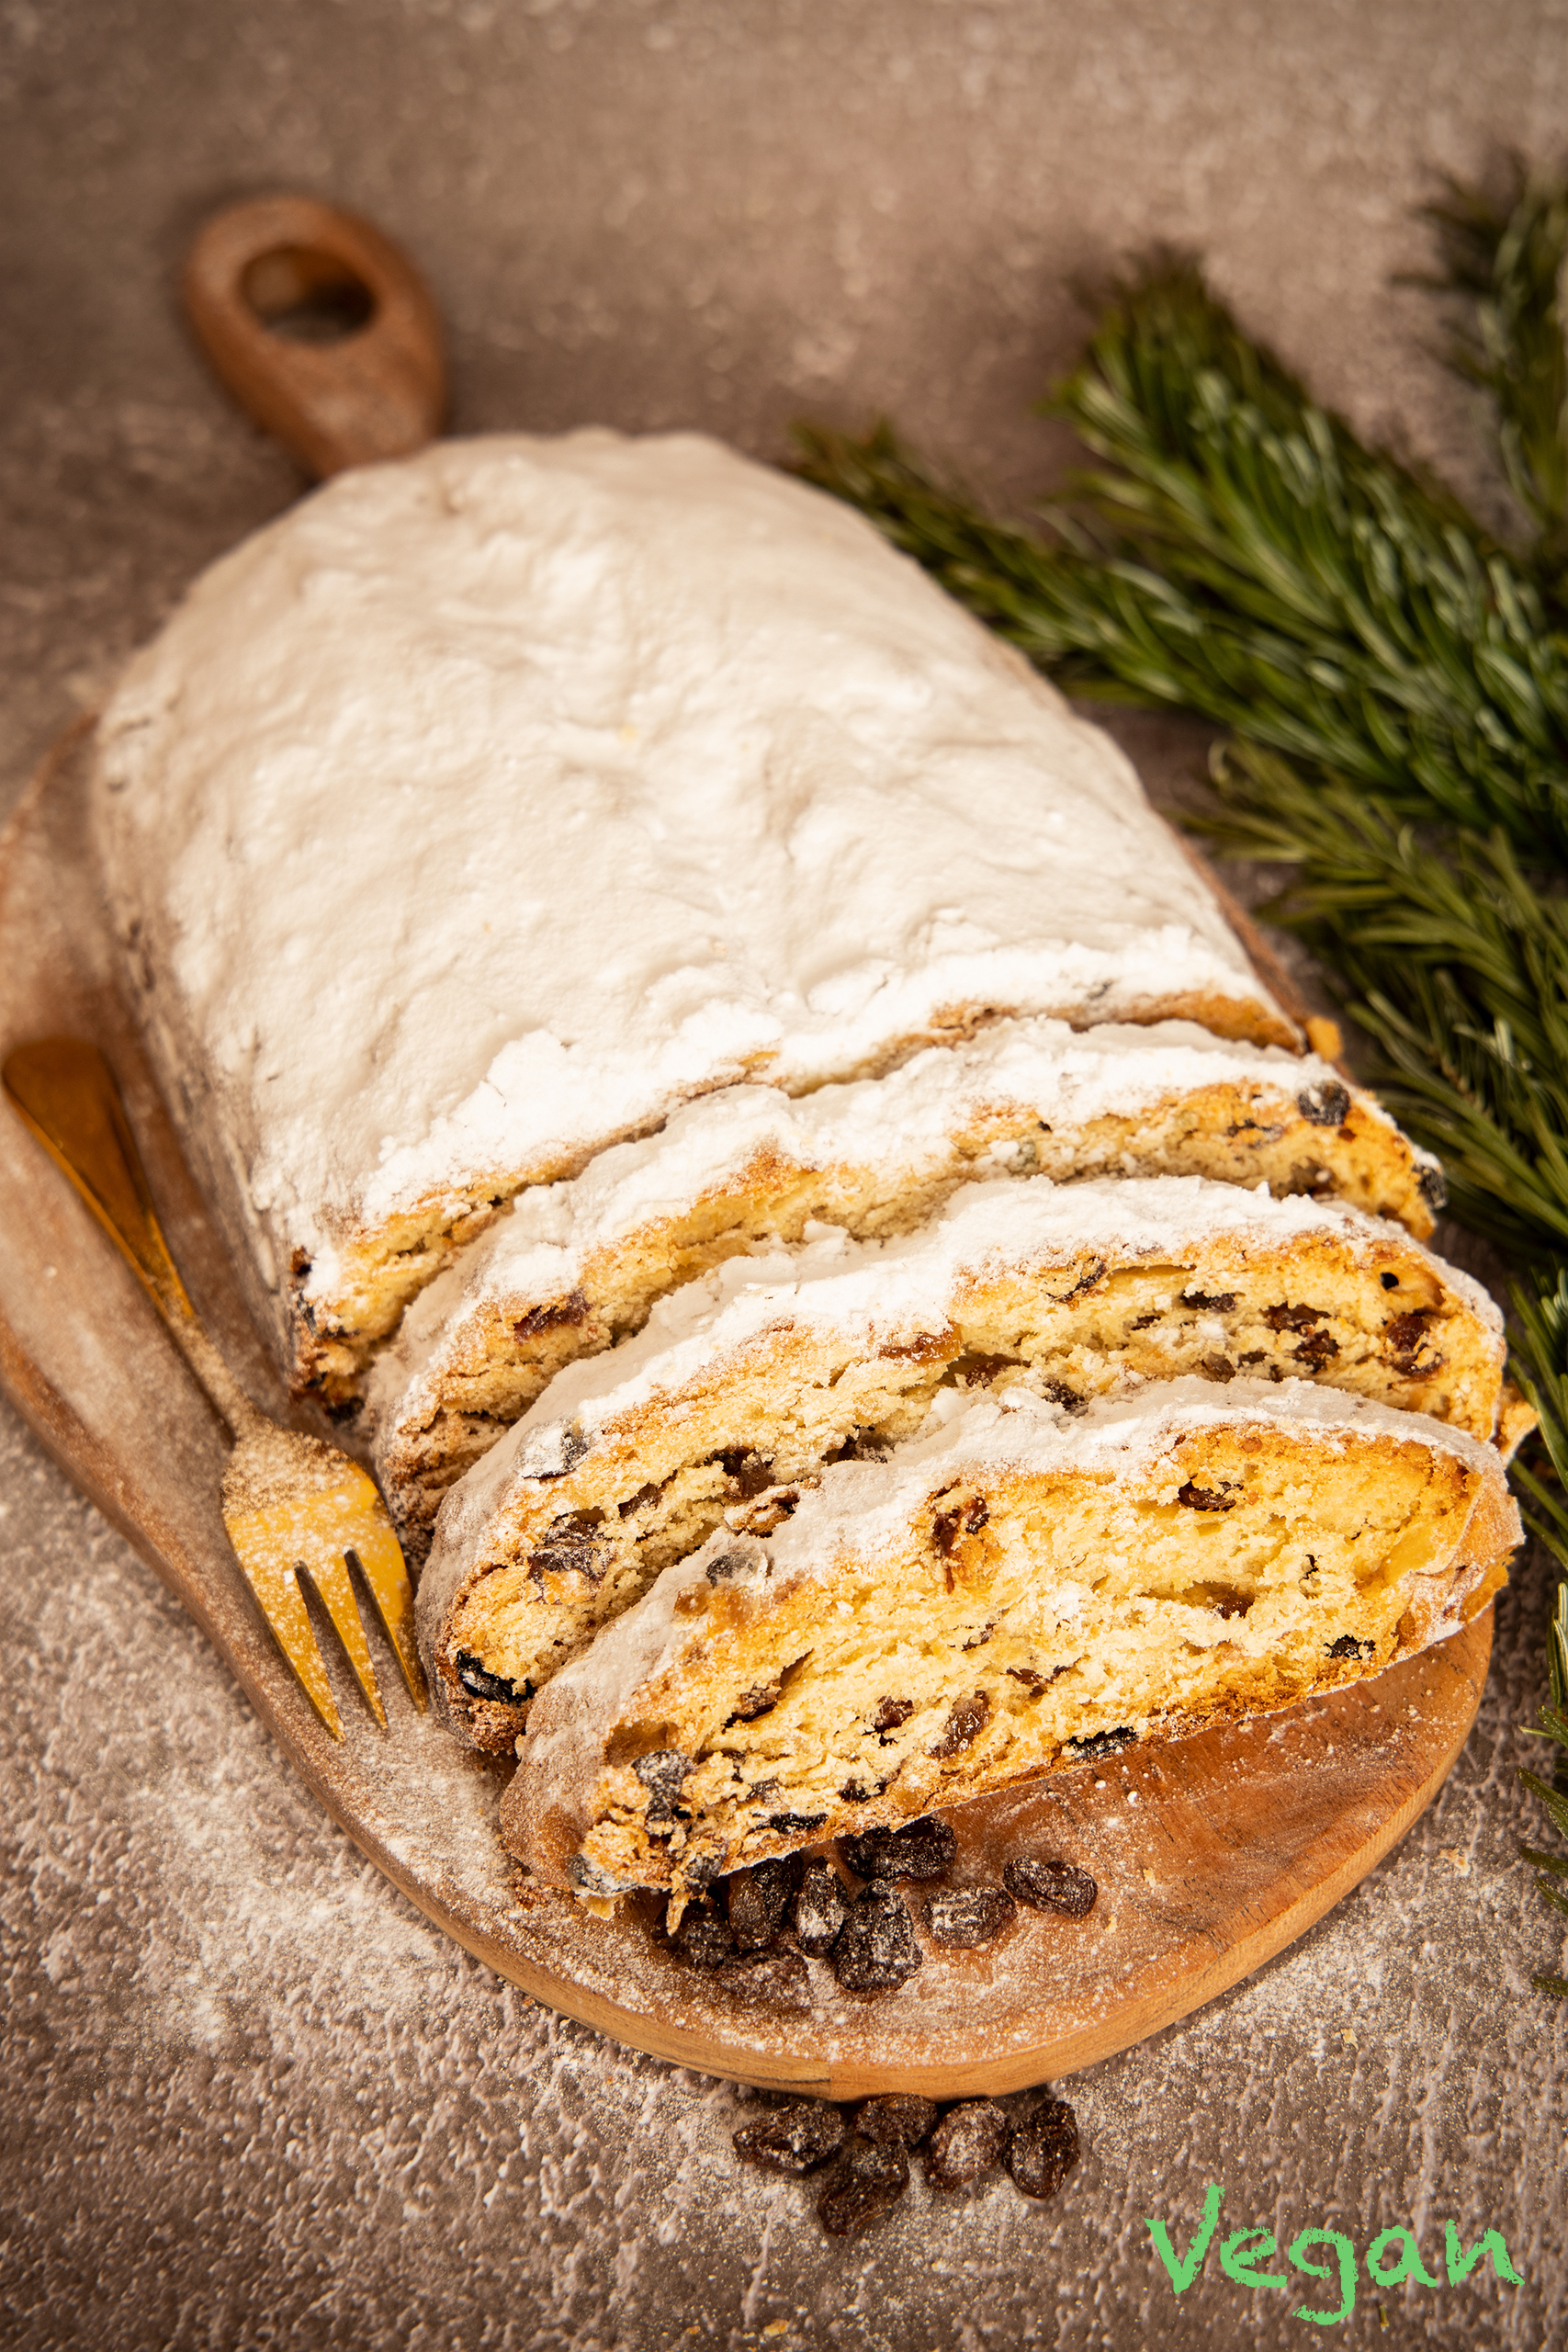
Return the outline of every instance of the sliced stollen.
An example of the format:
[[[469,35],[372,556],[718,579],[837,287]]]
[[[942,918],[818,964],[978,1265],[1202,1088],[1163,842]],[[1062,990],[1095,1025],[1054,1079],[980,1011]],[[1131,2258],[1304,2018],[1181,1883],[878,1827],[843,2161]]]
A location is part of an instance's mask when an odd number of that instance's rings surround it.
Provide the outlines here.
[[[796,1101],[766,1087],[735,1087],[681,1107],[658,1136],[605,1151],[576,1181],[531,1190],[417,1300],[370,1374],[367,1393],[378,1474],[411,1555],[422,1558],[442,1495],[531,1403],[563,1365],[638,1330],[657,1298],[727,1258],[778,1240],[798,1241],[813,1219],[872,1237],[917,1227],[963,1182],[1004,1175],[1192,1174],[1285,1193],[1324,1193],[1398,1219],[1425,1239],[1443,1194],[1438,1163],[1411,1146],[1381,1106],[1315,1057],[1215,1038],[1194,1023],[1102,1024],[1081,1035],[1060,1021],[998,1022],[970,1040],[926,1051],[879,1080],[828,1086]]]
[[[455,1249],[522,1187],[578,1173],[600,1148],[658,1126],[682,1099],[756,1080],[795,1092],[881,1069],[1004,1014],[1050,1014],[1074,1023],[1191,1017],[1222,1035],[1300,1043],[1121,752],[866,522],[827,495],[693,434],[637,438],[593,431],[441,442],[403,462],[347,470],[212,567],[129,672],[100,720],[94,822],[113,924],[155,1066],[207,1193],[299,1383],[350,1379]]]
[[[1296,1382],[1216,1389],[1186,1378],[1096,1404],[1077,1419],[1026,1394],[949,1400],[934,1429],[880,1462],[829,1466],[788,1521],[762,1540],[716,1533],[559,1674],[537,1701],[501,1815],[502,1838],[542,1880],[601,1899],[639,1885],[671,1889],[678,1905],[719,1873],[845,1832],[899,1821],[1146,1739],[1169,1739],[1271,1710],[1382,1670],[1455,1629],[1501,1585],[1520,1528],[1496,1450],[1439,1422]]]
[[[1022,1388],[1074,1408],[1131,1378],[1304,1376],[1444,1419],[1486,1440],[1496,1425],[1504,1358],[1500,1316],[1486,1294],[1394,1226],[1337,1203],[1269,1196],[1193,1177],[1054,1182],[1039,1178],[969,1185],[921,1232],[883,1243],[830,1231],[773,1258],[733,1260],[660,1301],[642,1332],[608,1353],[571,1364],[446,1498],[417,1600],[421,1645],[438,1712],[477,1746],[504,1748],[523,1727],[528,1700],[592,1635],[717,1527],[762,1534],[787,1517],[825,1464],[915,1435],[942,1390]]]

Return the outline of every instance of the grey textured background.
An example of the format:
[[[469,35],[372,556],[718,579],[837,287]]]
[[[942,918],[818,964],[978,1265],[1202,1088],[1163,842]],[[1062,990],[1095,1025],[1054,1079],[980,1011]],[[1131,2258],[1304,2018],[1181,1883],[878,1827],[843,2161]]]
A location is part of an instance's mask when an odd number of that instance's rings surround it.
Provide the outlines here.
[[[938,2205],[919,2188],[885,2230],[848,2250],[821,2241],[798,2187],[741,2178],[728,2152],[735,2094],[629,2055],[543,2013],[434,1935],[314,1808],[190,1623],[6,1417],[0,1424],[0,1943],[5,1978],[0,2177],[0,2337],[21,2346],[1269,2346],[1304,2342],[1297,2293],[1246,2292],[1209,2269],[1179,2304],[1150,2251],[1145,2214],[1191,2222],[1210,2178],[1225,2185],[1225,2228],[1413,2225],[1441,2276],[1442,2222],[1501,2227],[1527,2284],[1361,2290],[1351,2329],[1393,2346],[1543,2347],[1568,2339],[1560,2162],[1567,2019],[1528,1987],[1563,1951],[1513,1853],[1531,1824],[1512,1781],[1540,1694],[1543,1580],[1527,1570],[1500,1604],[1495,1679],[1476,1734],[1438,1806],[1396,1855],[1300,1946],[1195,2019],[1070,2085],[1089,2154],[1056,2204],[1035,2211],[1003,2184]],[[796,413],[855,422],[879,405],[998,497],[1025,494],[1063,456],[1026,409],[1077,334],[1067,282],[1158,234],[1201,246],[1241,311],[1366,428],[1401,432],[1490,503],[1468,400],[1430,363],[1426,298],[1389,280],[1426,258],[1410,210],[1439,168],[1474,171],[1505,144],[1555,156],[1568,93],[1568,18],[1553,0],[1035,1],[975,6],[926,0],[1,0],[0,789],[8,804],[38,756],[208,560],[298,493],[290,466],[225,407],[179,327],[173,277],[192,229],[217,200],[299,185],[360,207],[408,243],[451,321],[456,427],[695,424],[775,456]],[[1171,789],[1193,740],[1178,728],[1130,727],[1156,789]]]

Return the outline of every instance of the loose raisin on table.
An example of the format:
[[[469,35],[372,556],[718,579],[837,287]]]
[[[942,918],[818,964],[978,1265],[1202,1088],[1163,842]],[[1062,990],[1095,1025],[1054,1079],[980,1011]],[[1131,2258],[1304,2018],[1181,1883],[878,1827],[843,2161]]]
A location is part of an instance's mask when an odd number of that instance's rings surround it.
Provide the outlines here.
[[[941,1891],[926,1898],[926,1920],[933,1941],[952,1949],[972,1949],[991,1941],[1014,1919],[1016,1907],[1012,1895],[1002,1888],[993,1886]]]
[[[806,1962],[797,1951],[783,1951],[748,1953],[724,1962],[716,1973],[716,1982],[729,1995],[749,2006],[807,2011],[814,2006],[809,1973]]]
[[[840,1984],[850,1991],[883,1990],[901,1984],[921,1965],[922,1957],[908,1907],[895,1884],[886,1880],[873,1880],[861,1893],[832,1949],[829,1962]]]
[[[701,1970],[715,1970],[736,1956],[736,1940],[728,1923],[716,1913],[700,1905],[688,1905],[671,1939],[676,1955],[689,1965]]]
[[[908,2149],[916,2147],[927,2137],[939,2119],[940,2109],[935,2102],[918,2095],[895,2093],[876,2096],[863,2100],[854,2111],[854,2127],[861,2136],[879,2146],[897,2145]]]
[[[995,2101],[982,2098],[956,2105],[942,2119],[931,2134],[923,2154],[927,2177],[935,2188],[953,2188],[967,2186],[999,2161],[1010,2131],[1008,2115]]]
[[[1079,2143],[1073,2109],[1058,2098],[1047,2096],[1022,2122],[1013,2126],[1007,2142],[1003,2161],[1017,2188],[1025,2195],[1038,2199],[1054,2196],[1079,2157]]]
[[[955,1834],[946,1823],[933,1816],[924,1816],[897,1829],[883,1827],[852,1836],[844,1842],[843,1851],[852,1870],[862,1879],[908,1878],[921,1880],[939,1878],[952,1863],[956,1849]]]
[[[771,1942],[781,1927],[799,1877],[799,1866],[794,1857],[773,1857],[762,1860],[728,1879],[728,1920],[738,1944],[743,1951],[760,1950]]]
[[[811,2100],[792,2103],[771,2110],[735,2131],[734,2146],[742,2156],[777,2173],[801,2174],[828,2160],[840,2150],[847,2130],[840,2109],[826,2102]]]
[[[1086,1917],[1097,1900],[1097,1881],[1087,1871],[1059,1858],[1041,1859],[1021,1859],[1008,1862],[1003,1872],[1005,1887],[1015,1898],[1036,1908],[1055,1910],[1074,1918]]]
[[[842,1883],[832,1865],[819,1859],[807,1861],[795,1900],[793,1927],[801,1950],[812,1957],[825,1957],[829,1952],[847,1917],[848,1905]]]
[[[825,2231],[833,2235],[857,2234],[889,2212],[907,2188],[909,2177],[908,2161],[902,2147],[874,2143],[853,2136],[845,2144],[840,2163],[818,2203],[818,2214]]]

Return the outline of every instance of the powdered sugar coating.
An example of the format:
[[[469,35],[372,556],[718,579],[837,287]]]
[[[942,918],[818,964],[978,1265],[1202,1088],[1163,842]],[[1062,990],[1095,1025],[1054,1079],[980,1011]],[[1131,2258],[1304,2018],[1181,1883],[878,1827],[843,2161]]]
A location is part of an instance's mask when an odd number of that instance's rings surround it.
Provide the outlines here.
[[[1210,898],[1147,805],[1123,756],[844,506],[695,435],[630,439],[595,429],[551,440],[497,435],[344,474],[214,567],[128,674],[102,721],[98,822],[108,888],[171,1099],[190,1101],[275,1282],[296,1251],[311,1261],[307,1296],[330,1299],[346,1238],[432,1198],[561,1175],[697,1091],[758,1075],[793,1091],[874,1066],[960,1012],[1027,1011],[1095,1021],[1201,999],[1240,1032],[1287,1034]]]

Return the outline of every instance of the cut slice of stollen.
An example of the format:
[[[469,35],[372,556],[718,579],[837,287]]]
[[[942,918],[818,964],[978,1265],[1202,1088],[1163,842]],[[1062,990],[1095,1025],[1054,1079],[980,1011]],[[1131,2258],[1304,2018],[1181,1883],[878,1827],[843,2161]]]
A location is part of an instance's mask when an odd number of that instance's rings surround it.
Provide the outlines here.
[[[422,1560],[442,1496],[568,1363],[637,1331],[657,1299],[728,1257],[802,1238],[814,1219],[866,1238],[902,1233],[919,1226],[963,1183],[1000,1176],[1196,1175],[1286,1194],[1323,1193],[1398,1219],[1424,1239],[1443,1196],[1438,1163],[1414,1148],[1378,1103],[1315,1057],[1214,1037],[1193,1023],[1103,1024],[1081,1035],[1059,1021],[998,1022],[970,1040],[926,1051],[881,1079],[824,1087],[796,1101],[770,1087],[737,1086],[681,1107],[658,1135],[602,1152],[577,1180],[531,1190],[416,1301],[369,1375],[367,1399],[377,1472],[410,1556]]]
[[[762,1539],[717,1532],[558,1675],[537,1701],[501,1815],[502,1838],[541,1880],[599,1900],[640,1885],[670,1889],[678,1906],[721,1873],[851,1831],[897,1823],[1038,1774],[1280,1708],[1376,1672],[1455,1630],[1501,1585],[1521,1530],[1495,1449],[1433,1420],[1297,1382],[1215,1388],[1187,1378],[1095,1404],[1077,1418],[1024,1393],[948,1400],[933,1429],[880,1462],[830,1465],[788,1521]]]
[[[878,1244],[831,1231],[772,1258],[734,1260],[662,1300],[637,1338],[565,1369],[525,1417],[447,1495],[417,1600],[421,1645],[438,1713],[474,1745],[504,1749],[523,1727],[529,1700],[596,1632],[717,1527],[761,1534],[786,1518],[826,1465],[916,1435],[942,1391],[1023,1389],[1075,1408],[1132,1379],[1303,1377],[1436,1417],[1486,1440],[1496,1426],[1504,1359],[1500,1316],[1483,1290],[1392,1225],[1335,1203],[1274,1198],[1192,1177],[1055,1183],[1039,1178],[967,1186],[919,1233]]]

